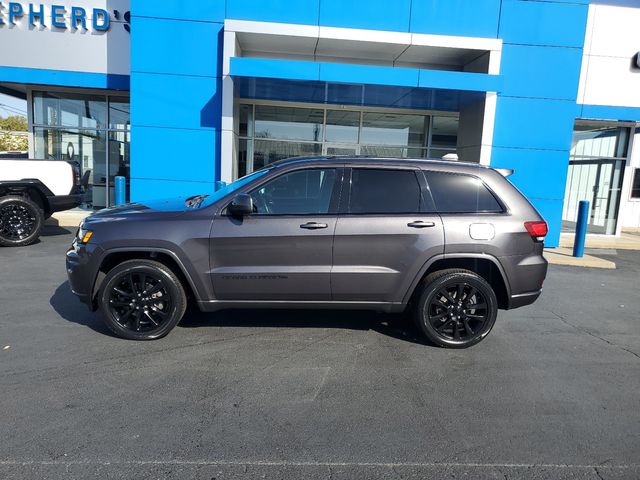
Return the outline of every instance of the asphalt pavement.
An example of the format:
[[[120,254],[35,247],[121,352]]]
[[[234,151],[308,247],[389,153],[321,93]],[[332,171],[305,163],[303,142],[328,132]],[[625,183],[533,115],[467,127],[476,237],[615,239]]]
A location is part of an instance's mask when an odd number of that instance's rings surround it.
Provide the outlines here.
[[[126,341],[110,335],[97,313],[92,313],[72,295],[66,282],[64,253],[72,238],[70,230],[48,226],[40,243],[21,249],[0,248],[0,479],[61,478],[172,478],[225,479],[248,478],[318,479],[521,478],[640,479],[640,252],[617,251],[615,271],[551,266],[542,296],[532,307],[500,312],[494,330],[483,342],[467,350],[447,350],[424,343],[408,316],[346,311],[227,311],[204,315],[192,309],[180,325],[164,339],[151,342]]]

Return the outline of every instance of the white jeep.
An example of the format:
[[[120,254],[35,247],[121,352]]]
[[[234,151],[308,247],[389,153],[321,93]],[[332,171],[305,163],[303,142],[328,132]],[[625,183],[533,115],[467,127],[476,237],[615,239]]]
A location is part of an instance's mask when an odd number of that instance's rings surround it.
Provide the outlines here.
[[[0,246],[22,246],[32,244],[38,239],[45,220],[54,212],[70,209],[79,205],[82,200],[84,187],[86,187],[86,178],[81,180],[77,164],[64,161],[34,160],[26,159],[0,159]]]

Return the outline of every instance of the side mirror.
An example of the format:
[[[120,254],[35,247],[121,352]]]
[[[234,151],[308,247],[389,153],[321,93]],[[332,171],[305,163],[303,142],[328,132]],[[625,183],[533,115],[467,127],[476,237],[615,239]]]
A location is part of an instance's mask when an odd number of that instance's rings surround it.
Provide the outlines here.
[[[247,215],[253,214],[253,200],[251,196],[245,193],[238,193],[233,199],[228,208],[229,213],[233,216],[240,217]]]

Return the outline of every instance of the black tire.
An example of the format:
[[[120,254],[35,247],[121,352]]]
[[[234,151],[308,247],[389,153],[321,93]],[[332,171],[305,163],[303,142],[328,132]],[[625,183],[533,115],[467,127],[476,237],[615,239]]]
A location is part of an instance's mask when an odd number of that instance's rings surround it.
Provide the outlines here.
[[[416,305],[415,314],[418,326],[427,338],[436,345],[449,348],[466,348],[476,344],[487,336],[495,323],[498,307],[495,293],[490,285],[485,279],[471,271],[462,269],[447,269],[430,274],[422,283],[422,291]]]
[[[139,259],[134,259],[120,263],[108,272],[103,281],[98,296],[98,304],[106,324],[117,336],[134,340],[154,340],[166,335],[182,320],[187,304],[187,298],[181,282],[171,269],[158,261]]]
[[[30,245],[37,241],[40,235],[44,222],[44,213],[34,201],[27,197],[17,196],[5,196],[0,198],[0,246],[15,247]]]

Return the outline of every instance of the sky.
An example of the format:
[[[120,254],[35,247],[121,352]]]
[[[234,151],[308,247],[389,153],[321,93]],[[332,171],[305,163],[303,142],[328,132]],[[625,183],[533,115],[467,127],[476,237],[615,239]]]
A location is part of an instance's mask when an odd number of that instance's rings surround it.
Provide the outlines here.
[[[0,117],[5,117],[13,115],[20,114],[26,116],[27,110],[27,105],[26,100],[21,99],[10,96],[0,93]]]

